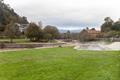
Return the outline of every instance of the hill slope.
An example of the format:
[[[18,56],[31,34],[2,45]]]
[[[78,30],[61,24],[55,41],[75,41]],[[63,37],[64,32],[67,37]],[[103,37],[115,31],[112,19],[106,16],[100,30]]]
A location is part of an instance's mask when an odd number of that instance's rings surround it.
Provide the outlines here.
[[[4,1],[0,0],[0,31],[4,31],[6,25],[7,25],[12,21],[22,24],[27,24],[28,22],[26,17],[23,17],[19,16],[15,11],[14,13],[14,9],[12,9],[9,5],[4,3]]]

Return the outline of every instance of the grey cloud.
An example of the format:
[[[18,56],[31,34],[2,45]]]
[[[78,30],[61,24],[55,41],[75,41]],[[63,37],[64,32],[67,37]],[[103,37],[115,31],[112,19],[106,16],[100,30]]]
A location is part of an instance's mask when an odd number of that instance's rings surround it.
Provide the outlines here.
[[[119,10],[119,6],[118,8],[120,1],[118,0],[99,0],[100,1],[96,0],[23,0],[4,0],[8,3],[15,9],[15,11],[21,15],[27,16],[30,22],[31,21],[36,21],[34,22],[42,21],[45,25],[49,24],[61,27],[65,27],[66,26],[71,28],[71,26],[74,27],[83,27],[83,28],[87,26],[95,26],[100,27],[100,26],[103,22],[104,17],[109,16],[113,18],[115,21],[118,17],[119,18],[120,11]]]

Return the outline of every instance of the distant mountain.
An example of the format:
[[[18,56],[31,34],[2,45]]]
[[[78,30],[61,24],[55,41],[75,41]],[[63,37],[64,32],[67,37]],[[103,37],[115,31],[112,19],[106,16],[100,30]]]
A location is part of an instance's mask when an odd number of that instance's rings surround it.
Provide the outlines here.
[[[17,23],[23,24],[27,24],[28,22],[26,17],[23,17],[19,16],[15,11],[14,13],[14,9],[12,9],[9,5],[4,3],[4,1],[0,0],[0,31],[4,31],[4,30],[6,26],[7,25],[12,21],[16,22]]]
[[[81,30],[69,30],[71,33],[80,33]],[[59,32],[62,33],[66,33],[68,30],[60,29]]]

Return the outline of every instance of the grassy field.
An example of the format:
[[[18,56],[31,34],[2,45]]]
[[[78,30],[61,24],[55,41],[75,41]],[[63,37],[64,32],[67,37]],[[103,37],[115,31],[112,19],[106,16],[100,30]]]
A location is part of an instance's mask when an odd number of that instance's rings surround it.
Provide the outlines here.
[[[110,51],[106,52],[100,51],[78,51],[71,48],[53,48],[49,49],[43,49],[37,50],[35,49],[22,51],[10,52],[4,52],[0,53],[0,80],[120,80],[120,51]]]

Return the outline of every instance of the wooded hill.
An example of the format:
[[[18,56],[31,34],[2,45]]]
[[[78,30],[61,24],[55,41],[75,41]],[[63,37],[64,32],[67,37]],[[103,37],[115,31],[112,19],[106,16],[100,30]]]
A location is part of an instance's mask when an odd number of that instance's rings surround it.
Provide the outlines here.
[[[13,9],[7,4],[5,4],[3,0],[0,0],[0,31],[4,31],[7,24],[8,25],[11,21],[21,24],[27,24],[28,23],[27,18],[23,16],[24,17],[19,16],[14,10],[15,9]]]

